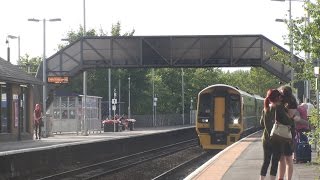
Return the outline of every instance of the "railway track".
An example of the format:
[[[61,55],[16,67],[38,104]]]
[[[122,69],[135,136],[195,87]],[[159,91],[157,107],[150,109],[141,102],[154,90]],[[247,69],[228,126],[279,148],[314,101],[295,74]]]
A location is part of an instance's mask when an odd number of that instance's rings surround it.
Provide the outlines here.
[[[186,149],[198,146],[198,143],[197,139],[193,139],[185,141],[169,145],[159,148],[148,150],[134,154],[110,160],[103,161],[98,163],[67,171],[50,175],[45,177],[39,178],[39,180],[66,179],[70,180],[73,179],[80,179],[84,180],[95,179],[114,174],[125,170],[131,167],[159,158],[171,155],[180,151],[186,150]]]
[[[206,151],[201,154],[178,165],[161,174],[156,177],[155,177],[151,180],[169,180],[176,179],[176,180],[185,178],[185,177],[205,162],[207,161],[219,152],[220,151]]]

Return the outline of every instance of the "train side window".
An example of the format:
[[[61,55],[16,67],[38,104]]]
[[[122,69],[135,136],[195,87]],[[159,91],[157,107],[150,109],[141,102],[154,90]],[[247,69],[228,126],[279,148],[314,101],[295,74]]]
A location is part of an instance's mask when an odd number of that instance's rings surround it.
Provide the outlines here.
[[[210,94],[201,94],[200,97],[198,115],[202,117],[208,117],[210,116],[211,100]]]

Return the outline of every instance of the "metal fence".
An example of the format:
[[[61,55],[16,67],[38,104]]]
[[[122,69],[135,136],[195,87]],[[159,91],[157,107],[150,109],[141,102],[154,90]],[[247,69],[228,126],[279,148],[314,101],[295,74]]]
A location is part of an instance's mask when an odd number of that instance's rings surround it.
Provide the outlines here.
[[[152,114],[143,115],[139,115],[132,113],[130,117],[136,120],[135,127],[153,127],[168,126],[181,125],[185,124],[186,125],[190,124],[191,125],[195,124],[195,116],[196,110],[192,110],[184,113],[184,119],[182,115],[183,114],[170,113],[172,114],[160,114],[162,113],[156,114],[155,118]],[[102,118],[104,119],[108,119],[109,115],[109,102],[107,101],[102,101],[101,110]],[[125,108],[125,103],[120,101],[117,105],[117,112],[120,116],[124,114],[121,112],[119,113],[119,109],[120,107],[123,111]],[[111,118],[113,118],[113,114],[111,114]]]
[[[101,97],[93,96],[87,96],[86,101],[86,106],[84,106],[83,101],[83,96],[81,95],[79,96],[55,96],[52,104],[49,109],[50,109],[51,119],[50,117],[51,125],[51,133],[66,133],[64,132],[79,133],[93,132],[100,131],[100,133],[102,129],[101,118]],[[84,116],[83,111],[85,107],[86,111],[86,123],[83,116]]]
[[[135,126],[136,127],[158,127],[167,126],[186,125],[194,125],[195,123],[195,110],[190,111],[192,112],[186,113],[184,115],[184,119],[182,115],[183,114],[157,114],[157,115],[154,119],[152,114],[150,115],[132,115],[132,119],[136,119]]]

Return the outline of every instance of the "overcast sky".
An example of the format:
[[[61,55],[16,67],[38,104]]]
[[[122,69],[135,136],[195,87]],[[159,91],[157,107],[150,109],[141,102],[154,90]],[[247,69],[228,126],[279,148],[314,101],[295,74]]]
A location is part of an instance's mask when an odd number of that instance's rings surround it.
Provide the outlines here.
[[[281,46],[288,49],[285,45],[282,37],[288,33],[288,29],[284,23],[275,22],[275,18],[288,18],[289,2],[280,2],[268,0],[160,0],[114,0],[110,1],[104,0],[86,0],[86,29],[103,29],[110,35],[111,26],[119,21],[121,23],[122,33],[135,29],[135,36],[170,35],[228,35],[251,34],[262,34]],[[46,56],[49,57],[55,54],[58,44],[64,43],[60,40],[65,38],[68,31],[73,30],[77,31],[80,25],[83,25],[83,0],[3,0],[0,4],[0,20],[1,24],[0,33],[0,57],[7,60],[7,44],[5,43],[7,35],[20,36],[21,41],[20,48],[21,57],[28,53],[31,57],[43,55],[43,22],[30,22],[26,20],[30,18],[42,19],[61,18],[62,22],[46,22]],[[18,53],[18,41],[10,38],[9,43],[11,50],[11,63],[16,64]],[[302,6],[303,2],[292,1],[292,13],[293,17],[302,17],[304,13]]]

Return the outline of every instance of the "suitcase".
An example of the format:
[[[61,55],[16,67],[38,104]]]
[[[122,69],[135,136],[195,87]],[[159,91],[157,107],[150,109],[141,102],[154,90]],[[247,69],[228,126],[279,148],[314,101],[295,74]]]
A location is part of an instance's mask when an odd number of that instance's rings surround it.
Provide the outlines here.
[[[299,133],[299,136],[301,136],[297,139],[295,151],[295,156],[296,162],[311,162],[311,154],[312,150],[311,149],[311,145],[309,144],[307,136],[301,133]]]

